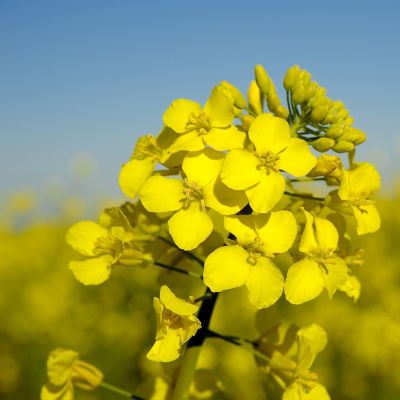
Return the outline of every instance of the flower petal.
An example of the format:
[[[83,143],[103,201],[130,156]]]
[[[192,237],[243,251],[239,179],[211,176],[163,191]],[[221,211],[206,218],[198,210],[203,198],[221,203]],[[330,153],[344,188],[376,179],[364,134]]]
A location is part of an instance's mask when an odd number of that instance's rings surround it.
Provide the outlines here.
[[[284,287],[286,298],[291,304],[300,304],[313,299],[321,293],[324,287],[324,282],[323,273],[317,263],[313,260],[306,257],[292,265],[289,269]]]
[[[255,241],[257,234],[255,228],[255,223],[253,215],[236,215],[238,216],[226,217],[224,219],[224,225],[226,230],[231,233],[236,237],[238,242],[244,246],[248,245],[254,241]]]
[[[113,257],[107,254],[102,256],[81,261],[76,261],[74,260],[69,263],[69,269],[71,269],[76,279],[85,285],[96,285],[100,284],[104,282],[109,278],[111,271],[111,266],[114,261]]]
[[[179,357],[181,348],[181,341],[179,336],[176,330],[171,329],[167,329],[167,332],[165,336],[156,340],[153,346],[147,354],[146,357],[150,360],[158,362],[170,362],[175,360]]]
[[[244,147],[244,143],[246,136],[245,132],[241,131],[235,126],[231,126],[227,128],[212,128],[204,137],[205,142],[210,146],[216,150],[221,151],[236,149],[241,149]]]
[[[233,107],[233,98],[226,93],[224,88],[217,86],[212,90],[212,92],[204,107],[204,112],[209,122],[212,127],[225,127],[230,126],[234,118]]]
[[[178,133],[183,133],[187,131],[187,123],[193,112],[196,115],[200,113],[201,109],[201,105],[194,101],[186,99],[178,99],[173,102],[165,112],[163,116],[163,120],[165,125],[173,130]]]
[[[156,162],[148,158],[142,160],[136,159],[132,159],[122,166],[119,175],[119,185],[123,193],[130,198],[134,198],[138,193],[141,187],[145,182],[151,175],[154,169]]]
[[[337,248],[339,237],[338,233],[334,224],[326,219],[316,217],[315,220],[315,229],[317,242],[319,250],[334,250]]]
[[[250,273],[246,284],[249,294],[250,301],[259,309],[268,307],[274,304],[280,297],[282,295],[284,283],[284,278],[281,271],[266,257],[259,257],[256,264],[250,268]]]
[[[212,181],[215,180],[219,173],[224,159],[224,155],[210,148],[207,148],[197,152],[192,152],[187,155],[183,161],[182,168],[186,175],[189,182],[196,182],[199,186],[203,187]]]
[[[326,271],[324,273],[325,286],[328,292],[330,299],[338,289],[346,282],[348,275],[348,268],[345,262],[342,258],[338,257],[334,257],[330,263],[325,264]]]
[[[204,142],[201,136],[199,136],[198,131],[194,130],[187,133],[182,134],[177,137],[174,141],[168,148],[168,152],[172,153],[176,153],[182,151],[197,151],[202,150],[205,146]]]
[[[249,200],[250,205],[255,212],[260,213],[266,213],[270,211],[281,199],[284,193],[285,187],[285,180],[281,173],[272,171],[268,174],[262,174],[260,182],[256,185],[246,190],[246,194]]]
[[[160,290],[160,300],[164,305],[168,309],[174,313],[181,316],[188,316],[193,314],[197,312],[199,308],[199,306],[188,302],[183,299],[179,298],[170,290],[168,286],[163,285]]]
[[[230,215],[235,214],[241,210],[248,202],[247,197],[244,191],[233,190],[229,188],[223,183],[218,176],[217,179],[209,184],[203,188],[203,192],[206,206],[211,208],[223,215]]]
[[[258,167],[259,161],[257,157],[251,152],[239,149],[235,149],[230,151],[225,158],[221,171],[221,179],[224,184],[230,188],[236,190],[241,190],[246,189],[256,184],[261,180],[262,172]]]
[[[381,223],[380,216],[378,211],[375,206],[371,204],[372,205],[363,205],[358,207],[352,206],[353,211],[357,224],[357,234],[362,235],[367,233],[371,233],[375,232],[380,229]]]
[[[142,187],[139,192],[139,198],[145,208],[151,212],[166,212],[179,210],[182,206],[182,201],[184,198],[182,181],[172,178],[168,178],[156,175],[149,178]]]
[[[213,224],[212,220],[205,210],[203,211],[199,202],[192,202],[188,208],[182,209],[173,215],[168,221],[169,231],[176,245],[183,250],[192,250],[199,246],[211,233],[213,229]]]
[[[288,122],[284,119],[276,117],[269,113],[263,113],[256,117],[249,129],[249,138],[254,144],[258,153],[264,154],[270,152],[277,154],[283,150],[288,146],[291,136],[290,128]]]
[[[242,286],[247,281],[251,266],[247,261],[249,255],[245,249],[237,245],[221,247],[210,254],[205,261],[203,278],[205,285],[209,287],[214,292],[218,292]]]
[[[108,230],[96,223],[92,221],[81,221],[71,226],[66,235],[66,240],[69,245],[75,250],[84,255],[89,256],[93,256],[97,255],[94,253],[96,242],[101,238],[108,238]]]
[[[314,215],[307,211],[302,208],[306,220],[305,225],[300,242],[299,246],[299,250],[304,253],[310,253],[318,249],[318,245],[316,236],[314,222],[315,224],[315,219]]]
[[[277,163],[278,168],[283,170],[287,172],[296,177],[305,176],[316,165],[317,159],[312,153],[308,145],[304,140],[297,138],[291,138],[289,142],[288,146],[284,151],[280,153]]]
[[[264,251],[268,254],[283,253],[289,250],[293,243],[297,233],[297,227],[296,220],[292,212],[284,210],[282,211],[271,212],[270,216],[262,215],[255,216],[256,229],[263,244]]]

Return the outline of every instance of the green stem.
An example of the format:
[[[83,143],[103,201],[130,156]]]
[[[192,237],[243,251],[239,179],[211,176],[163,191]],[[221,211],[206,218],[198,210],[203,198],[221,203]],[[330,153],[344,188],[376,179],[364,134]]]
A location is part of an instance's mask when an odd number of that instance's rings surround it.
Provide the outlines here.
[[[172,266],[156,261],[152,263],[153,264],[162,268],[163,268],[176,272],[194,277],[202,279],[202,275],[198,274],[198,273]]]
[[[291,182],[305,182],[320,181],[324,181],[327,179],[324,177],[317,177],[315,178],[293,178],[288,180]]]
[[[135,400],[146,400],[129,392],[125,390],[105,382],[101,382],[100,385],[100,387],[104,387],[103,388],[118,394],[125,397]]]
[[[176,248],[177,249],[181,252],[188,256],[191,259],[195,261],[202,267],[204,267],[204,261],[192,253],[179,248],[176,244],[161,236],[157,236],[160,240],[169,245]]]
[[[325,198],[320,197],[316,197],[311,195],[296,193],[289,192],[285,191],[284,194],[289,196],[303,198],[317,201],[321,201],[324,202],[325,200]]]
[[[259,351],[254,348],[254,343],[246,339],[230,336],[223,335],[213,331],[209,330],[208,333],[208,337],[213,338],[218,338],[235,345],[241,347],[247,351],[251,353],[256,357],[263,361],[268,362],[270,361],[270,358],[266,355]]]

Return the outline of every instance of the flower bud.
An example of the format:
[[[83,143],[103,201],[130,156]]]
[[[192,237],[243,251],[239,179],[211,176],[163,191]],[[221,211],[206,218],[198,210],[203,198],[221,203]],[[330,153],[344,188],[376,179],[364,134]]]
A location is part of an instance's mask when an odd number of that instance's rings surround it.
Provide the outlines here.
[[[300,67],[297,65],[293,65],[295,66],[290,67],[286,73],[284,79],[283,83],[284,87],[287,91],[292,91],[295,87],[296,86],[299,79],[299,77]]]
[[[248,90],[248,99],[249,107],[253,114],[256,116],[262,113],[263,111],[263,99],[262,94],[256,82],[257,81],[252,80],[250,84]]]
[[[367,135],[362,130],[355,128],[350,128],[353,132],[353,138],[352,142],[357,145],[362,143],[366,141],[367,137]]]
[[[355,146],[354,143],[344,140],[339,139],[336,143],[336,144],[333,148],[334,151],[338,153],[343,153],[353,151]]]
[[[326,136],[333,139],[338,138],[342,136],[344,132],[344,124],[339,122],[339,123],[332,124],[327,130],[326,132]]]
[[[228,81],[221,81],[220,85],[227,89],[231,94],[234,100],[234,104],[237,108],[242,109],[246,108],[247,103],[244,97],[240,91],[239,89],[238,89]]]
[[[257,84],[260,89],[261,93],[265,95],[272,89],[274,89],[271,84],[271,80],[267,74],[266,70],[264,68],[261,64],[257,64],[255,67],[255,77]]]
[[[289,112],[287,108],[282,105],[279,105],[275,112],[274,111],[275,116],[286,119],[288,118]]]
[[[300,104],[304,102],[306,98],[306,93],[304,85],[301,83],[299,83],[294,89],[292,95],[292,99],[295,104]]]
[[[326,137],[322,137],[312,142],[312,147],[319,152],[325,152],[331,149],[335,146],[335,140]]]
[[[271,112],[275,113],[275,112],[281,103],[279,97],[274,93],[272,93],[267,96],[267,104],[268,108]]]
[[[324,105],[314,107],[311,113],[311,118],[313,121],[318,123],[323,121],[327,114],[329,110],[328,106]]]
[[[243,130],[247,132],[250,126],[253,122],[255,119],[256,118],[248,114],[244,114],[241,118]]]
[[[323,154],[317,160],[317,164],[306,176],[313,177],[323,176],[331,178],[339,178],[341,173],[341,160],[339,157],[331,155]]]

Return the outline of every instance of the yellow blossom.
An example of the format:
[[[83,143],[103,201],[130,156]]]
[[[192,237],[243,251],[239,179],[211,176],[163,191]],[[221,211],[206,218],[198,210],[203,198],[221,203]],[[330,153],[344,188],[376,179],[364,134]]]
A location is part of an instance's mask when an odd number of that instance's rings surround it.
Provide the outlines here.
[[[258,116],[251,125],[249,129],[249,137],[256,150],[235,149],[229,152],[225,159],[221,172],[221,181],[234,190],[245,190],[247,196],[252,209],[259,213],[265,213],[271,210],[283,196],[285,188],[285,179],[280,170],[286,171],[292,175],[298,177],[306,175],[316,164],[316,159],[312,154],[306,142],[300,139],[291,137],[290,128],[286,120],[265,113]]]
[[[212,291],[217,292],[246,285],[249,293],[249,300],[258,308],[265,308],[275,303],[282,294],[284,279],[282,273],[271,259],[275,254],[284,253],[290,248],[295,238],[297,229],[295,219],[291,211],[277,211],[267,215],[244,215],[232,217],[225,217],[225,228],[236,237],[236,241],[230,245],[218,248],[206,258],[203,278],[205,283]]]
[[[224,215],[234,214],[244,207],[247,201],[244,193],[240,191],[234,191],[225,186],[218,176],[225,156],[209,147],[200,151],[188,153],[182,164],[182,169],[185,175],[184,180],[155,175],[148,179],[139,192],[139,197],[144,207],[151,212],[167,212],[171,211],[176,213],[168,220],[169,231],[177,246],[185,250],[193,250],[209,236],[213,229],[213,222],[207,208],[212,208]]]
[[[47,363],[47,367],[48,383],[42,387],[40,400],[73,400],[74,396],[74,386],[87,390],[92,390],[99,386],[103,380],[103,376],[102,372],[92,365],[79,359],[79,354],[75,351],[59,348],[50,353]]]
[[[303,209],[306,219],[306,224],[300,242],[299,249],[305,256],[295,263],[289,268],[285,284],[285,292],[287,300],[293,304],[300,304],[313,299],[321,293],[324,287],[326,288],[330,297],[332,297],[336,290],[347,280],[348,270],[344,260],[335,254],[339,238],[338,233],[333,223],[325,219],[319,218],[304,210]]]
[[[198,318],[194,314],[198,311],[199,307],[192,303],[176,297],[172,291],[166,286],[162,286],[160,292],[160,298],[155,298],[153,303],[157,318],[157,327],[156,342],[147,354],[147,358],[153,361],[164,362],[168,362],[176,360],[180,355],[182,347],[190,338],[196,334],[197,330],[201,328],[201,324]]]
[[[187,151],[198,151],[203,149],[207,145],[217,150],[222,151],[237,148],[242,148],[245,138],[245,134],[232,124],[235,117],[234,112],[234,98],[229,94],[224,86],[217,86],[213,90],[203,109],[198,102],[185,99],[178,99],[174,101],[166,111],[163,116],[164,124],[180,135],[169,148],[170,152]]]

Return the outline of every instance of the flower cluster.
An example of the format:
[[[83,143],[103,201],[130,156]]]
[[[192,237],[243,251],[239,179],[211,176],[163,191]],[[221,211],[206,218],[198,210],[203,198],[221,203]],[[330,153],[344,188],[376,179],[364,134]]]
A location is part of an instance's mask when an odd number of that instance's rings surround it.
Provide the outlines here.
[[[183,345],[196,335],[217,337],[208,328],[217,293],[246,285],[250,302],[258,309],[271,307],[284,295],[289,303],[297,305],[315,299],[325,288],[330,298],[339,290],[357,300],[361,288],[352,268],[357,258],[346,245],[355,233],[359,235],[375,232],[380,226],[380,219],[371,197],[380,187],[379,174],[370,163],[355,161],[355,148],[367,138],[363,132],[353,127],[353,119],[342,103],[328,98],[325,89],[312,80],[310,74],[296,66],[290,68],[283,81],[287,103],[283,105],[273,81],[261,65],[256,65],[254,79],[249,86],[246,99],[231,83],[223,81],[213,88],[204,106],[195,101],[181,98],[173,101],[163,114],[163,127],[157,136],[147,135],[139,138],[129,161],[122,166],[119,176],[121,191],[136,202],[103,211],[98,224],[88,221],[78,222],[68,231],[67,242],[87,259],[69,263],[76,278],[85,284],[100,284],[109,278],[112,267],[119,265],[154,265],[201,278],[207,289],[201,306],[178,298],[166,285],[161,288],[160,297],[154,299],[157,322],[156,342],[146,356],[151,360],[168,362],[179,358]],[[296,331],[298,358],[294,361],[279,353],[269,354],[272,374],[284,380],[283,400],[328,398],[326,391],[309,371],[316,354],[325,347],[326,336],[322,328],[313,325]],[[168,251],[185,257],[188,266],[195,264],[204,268],[201,274],[164,261]],[[348,154],[348,163],[335,154],[318,154],[330,151]],[[182,390],[178,381],[176,391]]]

